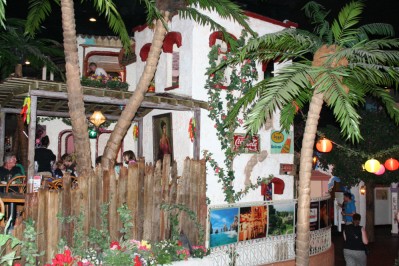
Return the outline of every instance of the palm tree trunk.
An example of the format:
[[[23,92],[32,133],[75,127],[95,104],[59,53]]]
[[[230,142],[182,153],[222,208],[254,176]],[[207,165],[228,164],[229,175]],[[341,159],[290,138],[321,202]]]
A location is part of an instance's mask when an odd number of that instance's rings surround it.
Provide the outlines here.
[[[106,145],[102,159],[102,165],[105,170],[112,168],[122,140],[131,124],[131,122],[142,102],[150,84],[154,76],[162,49],[164,39],[167,31],[161,20],[157,20],[156,26],[150,50],[143,73],[134,92],[125,108],[122,112],[120,117]],[[167,22],[169,18],[169,12],[164,12],[164,20]]]
[[[69,113],[71,118],[73,137],[74,135],[74,144],[76,156],[78,162],[77,166],[77,170],[80,175],[86,175],[91,173],[92,169],[89,138],[88,133],[88,126],[86,120],[82,88],[80,82],[80,73],[78,61],[77,39],[76,34],[74,12],[74,5],[73,0],[61,0],[62,23],[64,42],[64,49],[66,65],[66,80],[68,95],[68,99]]]
[[[365,221],[366,221],[366,225],[365,227],[369,242],[374,242],[375,238],[374,233],[375,215],[375,211],[374,192],[375,184],[373,181],[369,181],[367,182],[366,183],[366,217],[364,217]]]
[[[323,104],[323,100],[324,94],[315,91],[311,99],[302,142],[300,162],[298,201],[298,214],[297,227],[296,250],[296,265],[309,265],[309,254],[310,232],[310,226],[309,219],[311,198],[310,197],[310,183],[312,166],[312,162],[314,146],[320,114]]]
[[[15,75],[17,77],[21,77],[23,76],[22,69],[22,64],[17,64],[15,67],[15,71],[14,69]]]

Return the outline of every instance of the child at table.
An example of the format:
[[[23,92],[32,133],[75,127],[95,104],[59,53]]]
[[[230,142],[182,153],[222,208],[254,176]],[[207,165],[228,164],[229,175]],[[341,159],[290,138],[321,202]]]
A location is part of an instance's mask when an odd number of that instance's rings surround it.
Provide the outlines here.
[[[54,164],[53,169],[53,177],[58,178],[62,178],[65,171],[65,167],[63,163],[63,161],[58,161]]]

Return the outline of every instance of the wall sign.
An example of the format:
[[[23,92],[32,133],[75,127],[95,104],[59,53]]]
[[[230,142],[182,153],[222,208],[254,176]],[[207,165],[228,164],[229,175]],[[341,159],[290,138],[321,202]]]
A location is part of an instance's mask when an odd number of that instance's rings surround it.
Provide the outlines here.
[[[245,147],[243,153],[256,153],[260,152],[260,136],[258,135],[250,136],[243,134],[235,134],[234,137],[234,149],[232,150],[236,151],[239,150],[243,142],[248,140],[248,141],[245,145]],[[248,138],[251,138],[249,141]]]
[[[292,175],[293,173],[293,166],[295,165],[291,164],[284,164],[280,163],[280,175]]]
[[[294,150],[293,141],[293,133],[292,131],[286,132],[288,131],[279,131],[273,130],[271,136],[271,153],[274,154],[293,154]]]

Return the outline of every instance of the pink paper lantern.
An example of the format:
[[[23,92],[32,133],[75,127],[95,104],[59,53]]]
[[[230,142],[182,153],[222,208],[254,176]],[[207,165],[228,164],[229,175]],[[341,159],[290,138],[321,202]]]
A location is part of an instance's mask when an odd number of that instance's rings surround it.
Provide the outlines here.
[[[375,174],[377,175],[381,175],[385,173],[385,168],[383,164],[382,163],[379,169]]]

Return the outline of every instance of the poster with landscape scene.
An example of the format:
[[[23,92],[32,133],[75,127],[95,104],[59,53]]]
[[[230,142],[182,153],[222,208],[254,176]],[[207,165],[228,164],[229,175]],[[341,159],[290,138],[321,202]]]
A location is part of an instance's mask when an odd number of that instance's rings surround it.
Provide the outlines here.
[[[268,219],[269,221],[268,236],[284,235],[289,234],[294,234],[294,225],[295,207],[295,203],[287,203],[285,204],[277,204],[268,206],[269,210],[269,215]]]
[[[210,209],[210,248],[235,243],[238,241],[238,226],[239,212],[239,208],[230,208],[226,209]]]
[[[250,207],[241,207],[240,210],[239,238],[239,241],[243,241],[255,239],[262,238],[266,237],[267,231],[267,206],[252,206]]]

